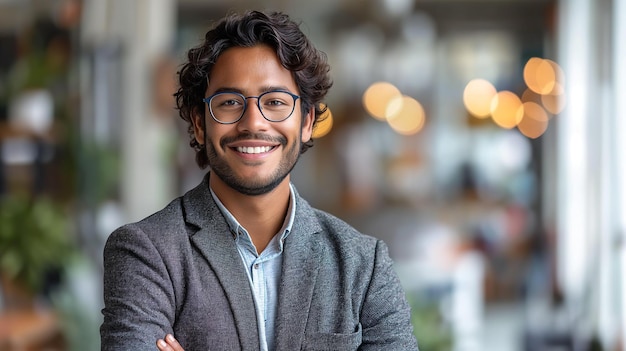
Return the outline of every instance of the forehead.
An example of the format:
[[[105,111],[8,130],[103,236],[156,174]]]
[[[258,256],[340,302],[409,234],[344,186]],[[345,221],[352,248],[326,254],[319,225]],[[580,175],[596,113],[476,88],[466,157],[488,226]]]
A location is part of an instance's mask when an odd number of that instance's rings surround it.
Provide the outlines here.
[[[251,47],[233,47],[226,50],[220,55],[212,69],[208,89],[209,92],[213,92],[219,89],[232,88],[247,94],[255,94],[267,90],[267,87],[281,87],[297,93],[298,91],[292,72],[285,68],[281,63],[275,51],[270,47],[266,45],[258,45]]]

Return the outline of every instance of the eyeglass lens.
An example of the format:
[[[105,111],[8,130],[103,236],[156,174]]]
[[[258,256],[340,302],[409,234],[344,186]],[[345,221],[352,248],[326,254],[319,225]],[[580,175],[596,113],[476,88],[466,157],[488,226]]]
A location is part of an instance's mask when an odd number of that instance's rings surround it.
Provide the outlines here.
[[[231,123],[239,120],[244,113],[247,104],[245,96],[235,93],[219,93],[212,97],[210,101],[210,110],[214,118],[220,122],[225,123]],[[257,105],[266,119],[272,121],[282,121],[289,117],[293,112],[295,103],[295,98],[288,93],[279,91],[274,91],[261,94],[257,99]]]

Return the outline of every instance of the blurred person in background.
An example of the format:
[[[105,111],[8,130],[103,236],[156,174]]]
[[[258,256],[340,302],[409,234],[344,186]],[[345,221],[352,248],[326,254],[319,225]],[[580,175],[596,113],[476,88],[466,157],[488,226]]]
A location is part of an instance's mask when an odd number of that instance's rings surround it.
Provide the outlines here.
[[[290,174],[300,155],[312,146],[311,132],[324,113],[321,103],[332,84],[325,54],[317,50],[300,30],[298,25],[285,14],[252,12],[226,17],[207,33],[202,44],[190,50],[179,74],[179,88],[175,95],[180,115],[189,125],[190,144],[196,151],[196,161],[201,168],[210,167],[202,183],[155,214],[139,222],[126,225],[111,233],[104,250],[104,319],[101,329],[102,350],[151,350],[156,346],[161,350],[288,350],[313,349],[350,350],[418,350],[410,319],[410,309],[384,242],[358,232],[340,219],[312,207],[300,196],[290,180]]]

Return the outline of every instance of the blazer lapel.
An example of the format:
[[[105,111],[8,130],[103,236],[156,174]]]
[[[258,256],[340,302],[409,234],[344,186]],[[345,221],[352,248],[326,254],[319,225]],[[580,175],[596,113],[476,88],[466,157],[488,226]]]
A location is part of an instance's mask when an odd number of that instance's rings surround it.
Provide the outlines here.
[[[310,205],[296,194],[296,213],[292,231],[285,241],[285,245],[283,254],[282,275],[279,291],[279,298],[276,325],[276,350],[299,350],[304,340],[306,324],[311,306],[312,296],[321,259],[324,249],[319,243],[316,235],[321,229]]]
[[[203,182],[184,196],[183,201],[187,222],[201,228],[191,236],[191,240],[205,257],[222,286],[229,301],[236,325],[242,350],[259,350],[258,326],[254,301],[247,275],[229,228],[221,212],[214,201],[210,193],[208,183],[209,174],[208,173]]]

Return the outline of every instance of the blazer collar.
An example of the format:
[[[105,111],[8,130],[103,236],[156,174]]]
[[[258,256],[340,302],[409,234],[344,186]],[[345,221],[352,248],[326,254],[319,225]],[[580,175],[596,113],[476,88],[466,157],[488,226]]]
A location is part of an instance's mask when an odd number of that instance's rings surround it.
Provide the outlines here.
[[[285,241],[285,247],[283,255],[282,274],[279,290],[279,298],[276,325],[276,350],[299,350],[304,341],[305,336],[306,324],[311,307],[313,292],[318,272],[325,249],[321,242],[318,234],[323,230],[315,214],[315,210],[296,192],[296,212],[292,232]]]
[[[258,328],[254,302],[252,292],[245,269],[238,252],[232,235],[225,219],[211,196],[208,183],[209,173],[207,173],[202,183],[184,195],[182,199],[186,222],[195,226],[199,229],[191,234],[190,239],[204,257],[220,282],[229,301],[234,318],[242,350],[259,350]]]
[[[185,217],[185,221],[198,227],[199,228],[205,228],[212,227],[217,224],[217,222],[223,221],[223,217],[212,198],[209,187],[210,172],[207,172],[202,181],[199,185],[192,189],[184,195],[182,200]]]

